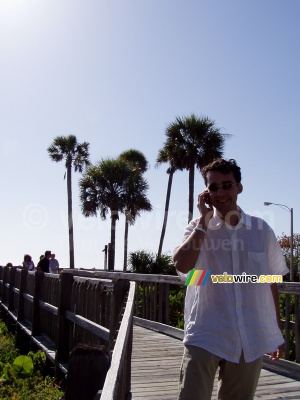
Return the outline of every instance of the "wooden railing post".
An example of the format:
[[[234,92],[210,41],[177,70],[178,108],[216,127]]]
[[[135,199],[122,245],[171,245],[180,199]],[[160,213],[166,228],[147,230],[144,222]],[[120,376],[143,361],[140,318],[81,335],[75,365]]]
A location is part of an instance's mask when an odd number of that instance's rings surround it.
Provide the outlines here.
[[[2,266],[0,266],[0,300],[2,299],[3,287],[3,277],[4,267]]]
[[[41,333],[40,330],[40,306],[39,308],[40,293],[44,277],[44,273],[39,271],[38,270],[35,274],[34,286],[33,303],[32,325],[32,336],[35,336]]]
[[[14,283],[14,278],[16,270],[15,268],[11,267],[10,266],[9,277],[9,284],[8,301],[8,310],[12,311],[14,308],[14,293],[13,289]]]
[[[24,319],[24,308],[25,300],[23,296],[23,295],[25,291],[26,283],[28,272],[27,270],[22,270],[21,273],[20,281],[19,296],[18,306],[17,321],[23,321]]]
[[[168,284],[164,284],[165,288],[165,294],[164,311],[164,323],[167,325],[169,325],[170,321],[170,308],[169,293],[170,285]]]
[[[289,350],[290,352],[290,295],[286,294],[285,303],[285,359],[288,360],[290,359]]]
[[[16,346],[20,351],[21,354],[27,354],[30,348],[30,336],[29,336],[25,333],[21,327],[22,321],[24,321],[25,317],[24,312],[25,300],[23,295],[25,292],[27,278],[28,274],[28,270],[21,270],[20,273],[20,279],[19,296],[18,303],[17,318],[16,341]]]
[[[57,342],[57,348],[55,362],[56,362],[56,366],[60,363],[68,361],[70,349],[69,339],[70,331],[70,321],[65,318],[65,312],[70,311],[71,307],[72,286],[73,282],[73,275],[68,273],[64,273],[62,272],[60,276],[59,296],[58,313],[58,319]],[[57,371],[58,373],[58,367],[56,367]]]
[[[1,298],[2,302],[3,303],[5,304],[7,300],[7,293],[6,284],[8,283],[8,279],[9,267],[5,266],[3,272],[3,282],[2,299]]]
[[[296,363],[300,363],[300,311],[299,304],[300,296],[296,295],[295,296],[295,339],[296,349],[295,351]]]

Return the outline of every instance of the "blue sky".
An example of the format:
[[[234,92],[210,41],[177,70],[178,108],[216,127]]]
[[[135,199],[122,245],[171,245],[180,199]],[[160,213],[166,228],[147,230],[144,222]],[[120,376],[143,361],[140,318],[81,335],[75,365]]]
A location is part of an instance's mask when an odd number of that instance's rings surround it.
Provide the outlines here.
[[[299,0],[196,0],[25,0],[0,0],[0,118],[1,203],[0,264],[20,264],[25,253],[31,254],[35,263],[46,248],[55,252],[62,267],[68,267],[68,240],[66,183],[64,179],[64,163],[51,163],[46,150],[56,136],[74,134],[80,142],[90,142],[91,161],[95,163],[103,157],[116,157],[124,150],[135,148],[143,152],[149,161],[150,169],[145,175],[150,185],[149,195],[154,211],[143,215],[129,231],[129,251],[144,249],[157,252],[162,222],[167,182],[166,166],[155,167],[157,154],[165,139],[165,127],[177,117],[193,114],[213,119],[222,132],[231,134],[232,138],[226,142],[224,156],[236,159],[242,170],[244,190],[239,199],[240,206],[246,211],[265,218],[277,235],[290,232],[290,213],[275,206],[264,207],[264,200],[294,207],[294,232],[299,233],[299,169],[300,83],[299,26],[300,4]],[[103,268],[103,249],[110,239],[110,219],[104,222],[95,217],[86,219],[81,215],[78,192],[78,174],[73,174],[73,201],[76,268]],[[163,251],[171,253],[180,240],[187,221],[188,195],[188,172],[177,172],[174,177],[168,224]],[[117,233],[117,269],[123,266],[122,248],[124,219],[120,216]],[[198,173],[195,183],[195,195],[205,187]]]

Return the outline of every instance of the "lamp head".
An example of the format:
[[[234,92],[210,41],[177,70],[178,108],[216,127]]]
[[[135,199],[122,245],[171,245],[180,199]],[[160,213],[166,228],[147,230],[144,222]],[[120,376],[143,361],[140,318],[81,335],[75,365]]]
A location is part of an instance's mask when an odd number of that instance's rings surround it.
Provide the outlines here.
[[[274,203],[269,202],[264,202],[265,207],[266,206],[268,206]]]

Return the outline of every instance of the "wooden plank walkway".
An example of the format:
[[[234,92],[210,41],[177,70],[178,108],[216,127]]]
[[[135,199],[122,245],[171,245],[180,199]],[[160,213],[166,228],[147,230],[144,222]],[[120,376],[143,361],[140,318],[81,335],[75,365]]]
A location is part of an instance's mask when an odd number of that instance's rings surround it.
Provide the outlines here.
[[[183,343],[179,340],[139,326],[134,325],[133,332],[132,373],[132,381],[131,386],[132,400],[139,400],[143,399],[152,400],[176,400],[179,374],[180,367],[183,350]],[[294,380],[262,369],[255,397],[256,400],[260,399],[267,400],[293,400],[300,399],[300,381]],[[212,400],[216,400],[217,388],[217,379],[215,382]]]

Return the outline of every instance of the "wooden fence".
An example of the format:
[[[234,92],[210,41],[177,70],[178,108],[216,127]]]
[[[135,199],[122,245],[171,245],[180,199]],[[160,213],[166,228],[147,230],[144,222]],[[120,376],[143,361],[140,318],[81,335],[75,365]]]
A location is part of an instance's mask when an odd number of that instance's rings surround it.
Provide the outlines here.
[[[118,279],[127,279],[136,282],[135,311],[135,316],[140,317],[146,320],[158,322],[168,325],[170,324],[170,310],[169,297],[170,287],[174,286],[184,286],[184,282],[177,276],[156,275],[115,272],[97,271],[96,274],[99,278],[102,277]],[[295,337],[295,358],[297,363],[300,363],[300,311],[299,307],[300,295],[300,282],[286,282],[277,284],[278,288],[280,294],[284,295],[285,301],[285,317],[281,321],[282,326],[285,339],[285,359],[290,361],[291,337]]]
[[[101,279],[91,272],[78,275],[74,270],[65,270],[59,275],[40,272],[31,272],[13,267],[0,267],[0,286],[1,314],[8,326],[16,332],[17,346],[24,352],[28,351],[29,347],[33,345],[45,351],[47,357],[55,367],[56,377],[68,373],[66,392],[66,399],[73,398],[72,393],[76,390],[76,399],[101,398],[101,387],[94,386],[95,392],[89,396],[86,390],[80,387],[80,374],[73,380],[70,376],[70,359],[74,360],[82,364],[84,358],[93,349],[93,358],[98,353],[101,359],[101,354],[94,351],[99,349],[110,357],[112,352],[111,365],[113,369],[108,376],[113,376],[115,384],[110,393],[106,390],[106,399],[125,399],[130,390],[130,364],[132,340],[132,323],[135,285],[127,280]],[[114,350],[115,344],[120,331],[123,336],[124,341],[119,340],[118,351],[124,353],[117,369],[115,359],[119,357]],[[94,382],[104,382],[107,370],[104,370],[105,377],[96,376],[92,370],[90,376]],[[126,320],[122,323],[122,318],[126,311]],[[68,379],[72,379],[72,385],[68,385]],[[80,347],[79,353],[73,351]],[[128,297],[131,301],[126,305]]]
[[[104,345],[113,352],[113,359],[104,386],[103,399],[125,399],[130,387],[130,359],[132,340],[132,317],[134,312],[136,323],[151,324],[153,328],[168,334],[182,336],[182,331],[170,328],[170,310],[169,295],[172,285],[183,287],[183,283],[178,276],[170,276],[101,271],[75,270],[65,270],[59,275],[34,273],[6,267],[0,267],[0,291],[1,307],[17,326],[17,332],[25,331],[38,346],[43,349],[59,370],[67,372],[68,358],[71,350],[80,343],[89,343],[95,345]],[[300,352],[300,313],[299,309],[300,283],[278,283],[279,293],[285,297],[285,316],[281,321],[285,339],[285,361],[275,364],[282,374],[286,368],[299,374]],[[291,337],[294,337],[296,363],[290,362]],[[128,293],[128,301],[124,312],[124,298]]]

